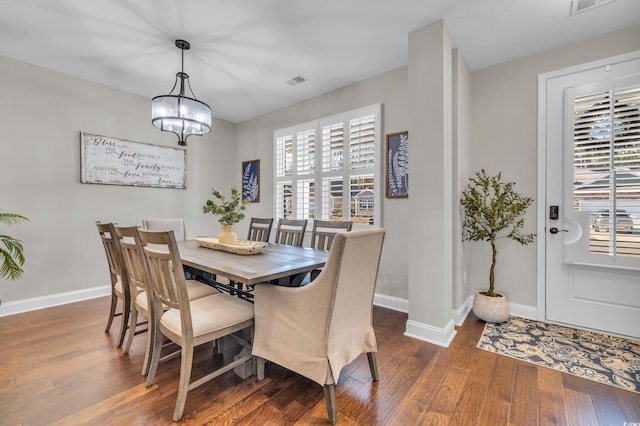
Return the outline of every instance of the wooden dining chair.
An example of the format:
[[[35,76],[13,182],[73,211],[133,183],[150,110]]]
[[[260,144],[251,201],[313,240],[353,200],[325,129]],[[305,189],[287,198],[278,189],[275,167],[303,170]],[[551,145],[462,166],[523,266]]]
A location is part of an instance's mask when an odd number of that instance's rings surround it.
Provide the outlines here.
[[[148,285],[149,279],[147,275],[146,262],[137,230],[138,226],[124,227],[115,226],[115,231],[122,249],[123,258],[129,278],[131,299],[129,330],[123,349],[124,354],[129,353],[134,336],[145,330],[137,331],[139,313],[146,318],[148,332],[146,336],[145,353],[141,375],[146,376],[149,370],[151,355],[155,334],[154,312]],[[219,293],[217,289],[198,281],[186,280],[188,299],[192,300]]]
[[[376,361],[377,343],[372,321],[373,299],[385,232],[384,228],[340,233],[335,236],[326,264],[318,278],[306,286],[294,288],[262,283],[257,284],[254,289],[255,329],[252,353],[257,357],[257,379],[262,380],[265,374],[265,360],[271,361],[320,384],[324,389],[328,416],[331,423],[337,422],[335,388],[342,369],[362,354],[366,352],[373,381],[378,380]]]
[[[336,234],[343,232],[348,232],[352,230],[353,222],[351,221],[330,221],[314,220],[313,224],[311,240],[311,248],[322,250],[329,250]]]
[[[311,240],[311,248],[319,250],[329,250],[335,236],[336,235],[341,232],[348,232],[352,230],[353,222],[351,221],[330,221],[314,220],[313,224]],[[320,273],[322,269],[315,269],[311,271],[310,276],[311,281],[315,279]]]
[[[294,220],[280,219],[277,226],[275,239],[275,243],[280,244],[292,245],[295,246],[302,247],[308,220]]]
[[[147,378],[146,387],[152,386],[155,378],[161,353],[163,335],[181,347],[181,362],[177,398],[173,416],[174,421],[180,420],[183,415],[188,391],[252,359],[251,353],[238,355],[235,360],[198,379],[191,381],[191,373],[195,346],[227,337],[232,337],[243,346],[250,349],[251,343],[233,333],[248,329],[249,335],[253,336],[253,304],[225,293],[208,296],[189,301],[178,247],[172,231],[154,232],[138,230],[141,244],[147,263],[154,312],[163,312],[163,304],[168,309],[161,314],[155,316],[156,335],[154,339],[150,369]]]
[[[183,218],[159,218],[155,219],[142,219],[142,225],[143,229],[158,231],[164,231],[173,230],[177,241],[183,241],[188,240],[188,234],[186,224],[186,220]]]
[[[117,240],[116,234],[113,223],[102,223],[98,221],[96,224],[105,252],[108,266],[111,285],[111,299],[109,315],[104,333],[108,333],[112,324],[114,317],[121,316],[121,322],[119,334],[117,340],[117,349],[122,346],[129,323],[129,319],[131,302],[131,297],[128,273],[125,271],[123,255],[121,247]],[[119,300],[122,304],[120,312],[116,312]]]
[[[269,240],[274,218],[258,218],[252,217],[249,226],[247,240],[253,241],[268,242]]]

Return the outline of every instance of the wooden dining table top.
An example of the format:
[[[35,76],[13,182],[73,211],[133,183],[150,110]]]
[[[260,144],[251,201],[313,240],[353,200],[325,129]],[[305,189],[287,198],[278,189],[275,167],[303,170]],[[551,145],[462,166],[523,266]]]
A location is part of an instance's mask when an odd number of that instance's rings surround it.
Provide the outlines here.
[[[183,264],[204,271],[223,276],[246,285],[251,285],[272,280],[298,275],[321,267],[325,264],[329,251],[271,243],[257,254],[245,255],[227,252],[200,246],[195,240],[177,242]]]

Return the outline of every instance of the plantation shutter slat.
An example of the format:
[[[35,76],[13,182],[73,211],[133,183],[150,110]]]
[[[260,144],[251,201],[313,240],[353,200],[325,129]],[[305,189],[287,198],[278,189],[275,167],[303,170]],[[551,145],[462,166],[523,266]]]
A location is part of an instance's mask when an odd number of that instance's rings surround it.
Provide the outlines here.
[[[296,141],[297,149],[297,175],[313,174],[315,170],[315,130],[305,130],[307,131],[298,132]]]

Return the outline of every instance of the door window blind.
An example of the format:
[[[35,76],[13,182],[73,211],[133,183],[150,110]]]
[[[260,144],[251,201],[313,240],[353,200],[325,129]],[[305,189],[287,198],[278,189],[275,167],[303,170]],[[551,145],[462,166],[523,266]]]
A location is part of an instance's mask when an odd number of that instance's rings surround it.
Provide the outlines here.
[[[595,92],[575,97],[574,102],[574,206],[577,210],[589,211],[591,220],[590,253],[596,254],[640,256],[640,85]]]

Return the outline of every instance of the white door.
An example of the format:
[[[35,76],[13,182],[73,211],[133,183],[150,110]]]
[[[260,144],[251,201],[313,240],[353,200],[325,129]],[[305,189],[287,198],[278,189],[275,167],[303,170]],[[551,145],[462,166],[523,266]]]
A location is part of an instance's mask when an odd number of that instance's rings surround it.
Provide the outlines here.
[[[640,54],[616,58],[609,63],[600,62],[586,69],[572,69],[541,77],[540,108],[543,155],[545,166],[545,233],[538,238],[545,238],[545,316],[547,320],[590,329],[640,338]]]

